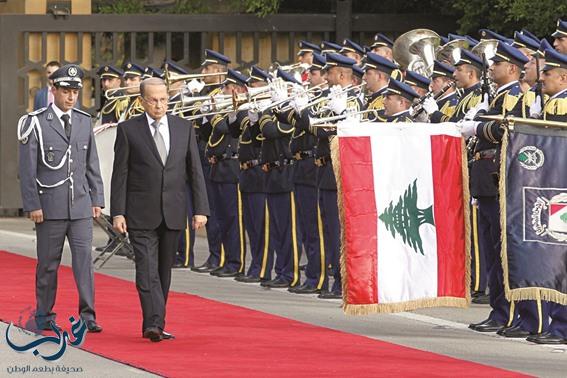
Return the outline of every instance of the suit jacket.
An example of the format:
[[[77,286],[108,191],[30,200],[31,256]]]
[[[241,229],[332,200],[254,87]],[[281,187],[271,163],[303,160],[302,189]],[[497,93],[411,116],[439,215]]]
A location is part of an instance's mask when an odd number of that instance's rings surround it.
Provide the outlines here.
[[[71,114],[71,134],[69,140],[66,136],[61,122],[51,106],[29,114],[24,126],[24,130],[28,128],[33,117],[37,117],[43,143],[43,149],[38,140],[39,132],[30,134],[28,138],[20,143],[20,161],[19,168],[20,184],[24,211],[42,210],[45,219],[79,219],[92,217],[92,206],[104,207],[104,193],[96,146],[91,124],[91,117],[86,113],[74,108]],[[52,170],[46,164],[55,167],[64,159],[69,146],[71,151],[64,164],[58,169]],[[72,177],[72,181],[66,178]]]
[[[170,149],[165,165],[161,161],[144,113],[117,125],[117,135],[114,150],[115,154],[111,185],[111,216],[125,215],[128,227],[132,229],[150,230],[155,229],[164,221],[169,229],[180,230],[186,228],[187,212],[186,183],[190,185],[193,199],[194,213],[200,215],[209,215],[209,207],[204,179],[194,129],[190,122],[176,116],[167,115],[170,135]]]
[[[48,97],[48,87],[41,87],[36,93],[34,99],[34,111],[42,108],[47,107]]]

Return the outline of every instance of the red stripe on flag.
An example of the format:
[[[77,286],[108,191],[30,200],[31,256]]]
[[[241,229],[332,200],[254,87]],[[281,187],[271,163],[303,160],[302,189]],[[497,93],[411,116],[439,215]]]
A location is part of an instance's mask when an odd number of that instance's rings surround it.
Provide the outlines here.
[[[370,137],[341,137],[339,140],[342,195],[345,222],[344,226],[347,279],[348,290],[344,295],[348,304],[372,304],[378,302],[377,285],[377,214],[374,190],[373,167]]]
[[[551,204],[550,207],[550,215],[554,215],[557,212],[565,208],[566,206],[567,205],[559,204]]]
[[[465,283],[465,240],[463,191],[461,138],[444,135],[431,136],[432,169],[434,192],[434,216],[437,240],[438,272],[438,297],[464,297],[466,292]]]

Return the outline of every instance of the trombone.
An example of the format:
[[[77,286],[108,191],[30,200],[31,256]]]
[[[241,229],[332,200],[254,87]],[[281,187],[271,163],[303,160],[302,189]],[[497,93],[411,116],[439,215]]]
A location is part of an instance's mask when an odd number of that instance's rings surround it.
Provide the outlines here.
[[[199,80],[205,77],[218,76],[227,75],[229,72],[209,73],[208,74],[202,73],[196,74],[176,75],[172,75],[169,70],[167,62],[164,67],[164,80],[169,91],[171,85],[177,82],[182,81],[189,81],[195,79]]]
[[[113,100],[139,96],[139,85],[135,85],[137,86],[132,86],[113,88],[109,89],[104,92],[104,96],[109,100]],[[129,89],[133,89],[134,88],[138,88],[138,92],[129,94],[127,93],[123,93],[121,92]]]

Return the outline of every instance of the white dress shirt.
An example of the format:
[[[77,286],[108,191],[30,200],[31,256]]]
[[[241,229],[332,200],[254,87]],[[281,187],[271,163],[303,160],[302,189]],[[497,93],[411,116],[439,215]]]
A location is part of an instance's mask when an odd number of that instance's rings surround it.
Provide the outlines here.
[[[52,103],[52,108],[64,131],[64,124],[62,119],[61,118],[63,114],[68,114],[69,116],[69,122],[71,125],[72,115],[72,109],[66,112],[63,112],[60,108],[59,109],[55,103]]]
[[[167,117],[165,114],[160,120],[158,120],[159,124],[158,128],[161,134],[165,144],[167,154],[169,154],[170,148],[170,140],[169,127]],[[155,130],[154,126],[152,126],[155,120],[145,113],[148,123],[152,137],[154,136]]]

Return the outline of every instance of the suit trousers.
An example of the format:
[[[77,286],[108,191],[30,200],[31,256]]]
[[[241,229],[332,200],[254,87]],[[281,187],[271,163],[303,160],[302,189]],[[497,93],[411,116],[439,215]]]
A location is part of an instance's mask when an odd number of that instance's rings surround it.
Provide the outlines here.
[[[92,250],[93,222],[92,217],[74,220],[49,220],[36,224],[37,248],[36,287],[36,324],[41,328],[46,321],[54,320],[56,314],[52,312],[57,292],[57,272],[61,260],[65,239],[67,236],[71,251],[73,273],[79,296],[79,305],[78,312],[85,321],[95,319],[94,300],[94,277],[92,261]]]
[[[136,285],[142,308],[143,318],[142,331],[150,327],[156,327],[163,330],[165,326],[165,318],[166,306],[171,280],[171,270],[174,262],[180,230],[168,229],[164,221],[158,228],[153,230],[129,230],[129,238],[135,254],[136,278]]]

